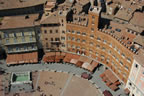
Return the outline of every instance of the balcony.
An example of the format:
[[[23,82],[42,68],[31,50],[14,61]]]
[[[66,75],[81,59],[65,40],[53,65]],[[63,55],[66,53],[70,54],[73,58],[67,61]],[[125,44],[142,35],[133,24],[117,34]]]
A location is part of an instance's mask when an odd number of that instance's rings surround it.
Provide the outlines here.
[[[31,49],[33,48],[29,49],[23,50],[25,49],[21,50],[13,50],[15,51],[11,50],[13,51],[8,51],[8,53],[18,53],[25,52],[29,52],[36,51],[38,49],[36,48]]]
[[[7,43],[3,44],[6,46],[13,45],[25,44],[32,43],[36,43],[36,41],[30,41],[28,42],[19,42],[13,43],[15,42],[11,43]]]

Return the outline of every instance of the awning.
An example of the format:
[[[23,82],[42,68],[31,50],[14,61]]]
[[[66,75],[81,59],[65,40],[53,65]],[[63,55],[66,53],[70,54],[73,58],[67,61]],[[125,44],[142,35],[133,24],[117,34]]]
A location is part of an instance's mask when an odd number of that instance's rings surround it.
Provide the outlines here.
[[[77,61],[80,57],[80,55],[72,54],[72,57],[73,59],[77,59]]]
[[[104,72],[104,73],[107,78],[113,83],[114,83],[119,80],[118,79],[109,69]]]
[[[86,62],[85,61],[82,65],[82,69],[83,68],[87,69],[90,64]]]
[[[79,61],[76,59],[71,59],[70,63],[75,64]]]
[[[87,70],[91,71],[92,73],[94,69],[98,66],[98,62],[92,61],[92,63],[87,66]]]
[[[80,55],[79,61],[85,62],[87,59],[87,57],[81,56]]]
[[[72,58],[72,54],[68,53],[66,53],[66,55],[63,61],[69,63],[70,62]]]
[[[79,61],[75,64],[79,67],[81,67],[83,63],[82,61]]]
[[[38,61],[38,53],[37,52],[33,52],[31,53],[27,53],[13,54],[8,54],[6,61],[7,64],[9,65],[13,64],[17,64],[30,63],[37,63]]]
[[[88,58],[84,61],[90,64],[92,61],[93,60]]]

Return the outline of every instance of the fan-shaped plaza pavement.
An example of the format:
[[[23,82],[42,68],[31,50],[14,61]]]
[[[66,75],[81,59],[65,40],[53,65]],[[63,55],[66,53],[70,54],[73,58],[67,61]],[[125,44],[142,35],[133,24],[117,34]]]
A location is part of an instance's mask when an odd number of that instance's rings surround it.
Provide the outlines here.
[[[56,73],[59,72],[65,73],[66,71],[66,73],[75,75],[79,77],[80,77],[80,75],[84,72],[88,72],[88,73],[90,72],[84,69],[68,63],[50,63],[48,64],[31,64],[25,65],[13,66],[8,68],[8,72],[12,72],[27,71],[51,71]],[[105,90],[109,90],[113,95],[114,96],[119,96],[121,93],[121,96],[125,96],[124,91],[124,89],[122,85],[121,85],[119,90],[115,91],[113,91],[108,87],[106,85],[102,80],[100,77],[100,76],[105,70],[104,66],[102,66],[92,74],[93,78],[90,80],[88,81],[95,86],[95,88],[101,92],[103,92]],[[68,90],[67,87],[66,89]],[[76,76],[75,78],[77,78]],[[93,96],[95,96],[94,94]]]

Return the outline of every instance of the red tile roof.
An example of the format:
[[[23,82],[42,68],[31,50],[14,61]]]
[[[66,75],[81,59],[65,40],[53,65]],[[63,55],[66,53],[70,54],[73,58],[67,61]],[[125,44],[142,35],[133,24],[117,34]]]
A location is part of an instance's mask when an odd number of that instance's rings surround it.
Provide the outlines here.
[[[37,63],[38,61],[38,53],[36,52],[31,52],[33,53],[28,53],[14,54],[8,54],[6,61],[6,62],[8,65],[15,64],[29,63]]]

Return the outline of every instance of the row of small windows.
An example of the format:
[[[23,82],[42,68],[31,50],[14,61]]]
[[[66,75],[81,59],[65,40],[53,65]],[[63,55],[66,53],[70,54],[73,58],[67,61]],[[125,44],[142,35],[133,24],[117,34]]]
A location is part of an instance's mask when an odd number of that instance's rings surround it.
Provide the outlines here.
[[[14,37],[23,36],[24,38],[25,34],[24,32],[20,32],[18,33],[4,33],[4,38]],[[29,35],[34,35],[32,33],[34,32],[28,32]],[[19,33],[20,33],[20,34],[19,35]]]
[[[55,41],[60,41],[60,38],[55,38]],[[65,37],[61,37],[61,40],[65,40]],[[52,41],[54,41],[54,38],[49,39]],[[48,40],[48,38],[45,38],[45,40]]]
[[[121,61],[119,61],[119,60],[115,55],[111,55],[114,57],[112,58],[115,58],[117,62],[119,62],[119,64],[123,66],[123,62]],[[129,70],[129,67],[126,65],[124,66],[126,70]],[[105,56],[103,55],[101,55],[101,57],[104,61]],[[98,56],[100,54],[96,52],[95,55]],[[93,51],[91,50],[88,51],[91,53],[93,53]],[[110,59],[108,57],[107,61],[108,63]],[[74,44],[73,46],[72,44],[72,48],[75,48]],[[114,61],[113,60],[112,64],[115,65]],[[105,47],[102,47],[103,50],[105,50]],[[100,47],[100,45],[95,45],[98,47]],[[76,47],[78,49],[81,47],[78,47],[80,46]],[[93,44],[91,41],[90,44]]]
[[[115,28],[115,31],[120,32],[121,32],[121,29]],[[112,27],[110,26],[108,26],[107,29],[112,29]]]
[[[71,30],[73,31],[67,30],[68,33],[72,32],[70,33],[80,35],[86,36],[86,33],[85,32],[75,31]]]
[[[49,30],[49,33],[53,33],[53,30]],[[55,33],[58,33],[58,30],[56,28]],[[47,30],[44,30],[44,33],[47,34]],[[65,33],[65,31],[63,32],[62,30],[62,33]]]
[[[8,39],[7,38],[5,43],[7,43],[5,44],[12,43],[25,42],[26,42],[26,40],[24,36],[23,38],[22,36],[21,41],[19,40],[21,39],[13,38],[13,42],[12,42]],[[29,41],[33,41],[34,40],[32,36],[30,36],[29,39]],[[27,41],[28,43],[28,40]]]
[[[31,50],[36,50],[38,48],[34,45],[30,45],[32,46],[27,46],[19,47],[11,48],[13,47],[8,47],[8,52],[13,52],[15,49],[15,51],[26,50],[24,51]]]
[[[114,50],[118,52],[120,55],[120,49],[119,51],[117,47],[114,47]],[[125,54],[123,53],[121,53],[121,55],[124,59],[125,58]],[[100,41],[102,39],[99,37],[97,37],[97,40]],[[126,61],[131,62],[131,59],[129,58],[126,59],[128,60]],[[102,41],[106,44],[108,42],[105,40]],[[113,47],[111,42],[110,44],[109,42],[109,46],[112,47]]]
[[[126,29],[126,31],[131,33],[134,34],[138,35],[138,33],[133,31],[129,29]],[[121,29],[117,28],[115,28],[115,31],[119,32],[121,32]],[[110,26],[108,26],[107,29],[112,29],[112,27]],[[114,30],[112,30],[113,31],[114,33]]]
[[[120,50],[117,47],[114,47],[114,50],[118,52],[118,54],[120,54]],[[68,40],[73,40],[74,41],[75,39],[73,36],[72,38],[71,37],[68,37]],[[123,58],[125,58],[125,54],[124,53],[121,53],[121,55]],[[132,62],[130,58],[127,57],[127,60],[128,62]],[[102,39],[100,37],[97,37],[97,39],[99,41]],[[82,40],[82,43],[86,43],[86,40]],[[96,45],[96,48],[100,48],[100,45]],[[106,40],[103,40],[103,43],[107,43],[107,41]],[[102,49],[104,51],[106,50],[106,48],[102,47]],[[119,61],[119,59],[113,56],[117,61]],[[77,42],[80,42],[80,39],[76,39]],[[111,51],[109,49],[108,52],[109,54],[111,54]],[[94,44],[90,42],[90,44],[92,47]],[[112,43],[109,44],[110,47],[112,47]],[[93,35],[90,35],[93,38]],[[71,38],[71,39],[70,38]]]

